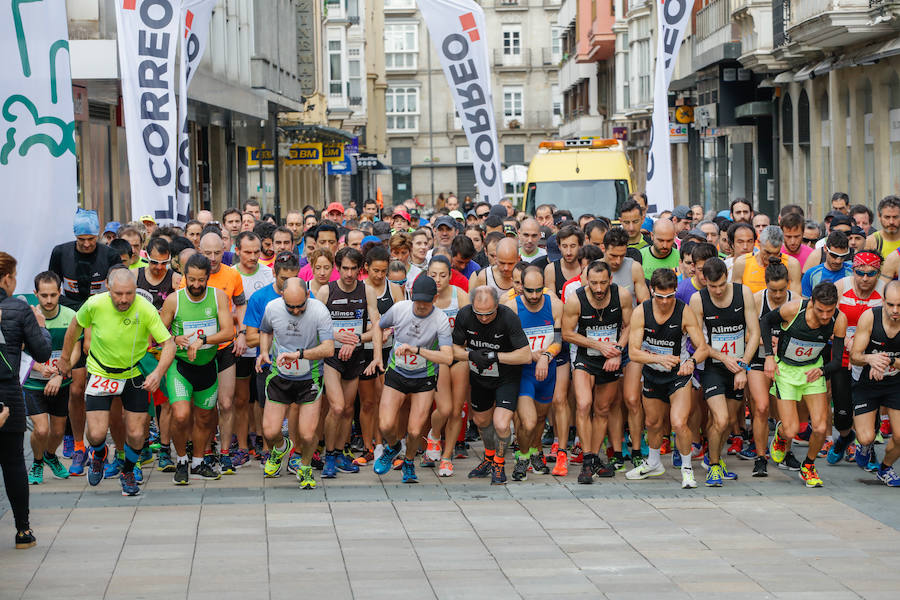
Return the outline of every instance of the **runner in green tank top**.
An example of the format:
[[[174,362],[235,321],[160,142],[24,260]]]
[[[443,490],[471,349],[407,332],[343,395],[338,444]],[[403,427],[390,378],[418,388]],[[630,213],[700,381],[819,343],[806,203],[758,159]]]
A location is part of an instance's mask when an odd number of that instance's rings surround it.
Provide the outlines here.
[[[191,439],[195,449],[205,449],[214,433],[216,423],[217,377],[218,373],[216,360],[217,344],[230,340],[234,337],[234,325],[225,293],[207,285],[211,269],[209,259],[196,253],[188,259],[184,269],[185,287],[165,300],[160,316],[175,338],[176,356],[166,375],[167,394],[172,410],[170,429],[177,456],[176,468],[173,480],[176,485],[188,485],[187,439]],[[194,456],[190,468],[190,474],[206,479],[217,479],[222,475],[199,456]],[[191,415],[192,402],[199,410]]]
[[[675,230],[670,220],[660,219],[654,224],[653,235],[653,245],[640,249],[645,279],[650,280],[654,271],[660,268],[665,268],[676,271],[679,265],[679,253],[674,248]]]

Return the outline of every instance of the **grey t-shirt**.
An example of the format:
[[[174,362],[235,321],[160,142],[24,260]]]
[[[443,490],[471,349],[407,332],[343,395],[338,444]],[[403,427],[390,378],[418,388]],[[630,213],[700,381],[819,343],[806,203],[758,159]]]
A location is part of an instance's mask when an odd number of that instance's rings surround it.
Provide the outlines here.
[[[310,297],[307,301],[307,306],[304,312],[297,316],[291,314],[287,309],[283,298],[274,299],[267,305],[259,328],[260,332],[268,334],[274,333],[274,339],[270,355],[274,363],[281,352],[295,352],[302,348],[309,349],[317,346],[324,341],[333,339],[333,326],[329,311],[322,302]],[[287,365],[273,365],[272,370],[285,379],[296,380],[322,379],[323,372],[323,360],[295,360]]]
[[[452,333],[448,318],[442,309],[433,308],[429,316],[421,317],[414,314],[414,303],[408,299],[394,304],[381,318],[380,325],[382,329],[394,327],[394,349],[402,344],[431,349],[452,345]],[[423,378],[437,375],[437,365],[419,355],[397,356],[392,348],[387,368],[395,370],[399,375],[409,378]]]

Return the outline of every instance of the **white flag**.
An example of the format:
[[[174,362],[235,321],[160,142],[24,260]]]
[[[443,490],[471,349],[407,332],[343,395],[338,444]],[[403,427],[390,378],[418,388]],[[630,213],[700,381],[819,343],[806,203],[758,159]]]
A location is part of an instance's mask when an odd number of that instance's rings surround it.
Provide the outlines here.
[[[657,7],[658,22],[657,35],[657,47],[650,149],[648,159],[646,189],[648,203],[656,206],[657,211],[670,210],[674,208],[674,194],[672,181],[668,110],[668,90],[677,57],[692,10],[693,0],[663,0]]]
[[[177,205],[179,214],[187,214],[190,207],[191,180],[190,171],[190,146],[187,117],[187,103],[189,86],[199,66],[209,40],[211,16],[217,0],[183,0],[181,21],[184,33],[181,37],[181,50],[180,54],[178,110],[179,118],[177,186]]]
[[[0,74],[0,183],[3,191],[4,214],[0,220],[0,249],[17,258],[17,293],[31,292],[34,276],[47,269],[50,253],[54,245],[74,239],[73,224],[77,200],[75,127],[65,2],[28,3],[17,0],[0,0],[0,50],[7,60]]]
[[[418,5],[436,47],[453,99],[470,147],[478,190],[482,200],[496,205],[501,199],[503,194],[499,148],[491,87],[489,51],[487,44],[487,33],[483,9],[473,0],[419,0]]]
[[[133,220],[149,214],[160,225],[185,225],[187,214],[179,211],[176,204],[177,149],[178,137],[177,104],[175,94],[175,58],[180,27],[181,0],[115,0],[120,71],[127,145]]]

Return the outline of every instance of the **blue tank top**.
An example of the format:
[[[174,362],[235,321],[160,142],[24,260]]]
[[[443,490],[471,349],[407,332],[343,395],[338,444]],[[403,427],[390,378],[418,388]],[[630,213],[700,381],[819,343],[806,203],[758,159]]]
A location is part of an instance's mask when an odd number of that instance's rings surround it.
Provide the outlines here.
[[[546,350],[553,343],[554,335],[554,322],[551,298],[548,294],[544,294],[543,306],[538,312],[532,312],[526,307],[520,295],[516,297],[518,315],[525,334],[528,339],[532,352]],[[523,374],[534,375],[535,362],[523,366]],[[550,369],[555,369],[555,361],[550,360]]]

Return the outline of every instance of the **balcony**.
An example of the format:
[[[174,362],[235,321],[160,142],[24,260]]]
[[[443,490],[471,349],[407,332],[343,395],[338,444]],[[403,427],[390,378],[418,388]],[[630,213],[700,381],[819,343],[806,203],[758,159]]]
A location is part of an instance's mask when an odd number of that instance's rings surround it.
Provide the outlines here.
[[[892,26],[889,19],[874,19],[869,10],[874,1],[877,6],[884,3],[877,0],[791,0],[790,9],[784,13],[785,28],[791,42],[828,49],[837,49],[850,45],[866,42],[879,37],[889,35],[896,35],[896,28]]]
[[[697,29],[696,36],[698,40],[702,41],[717,33],[730,24],[731,9],[730,8],[730,0],[714,0],[698,11],[696,17],[696,25]]]
[[[555,130],[558,125],[558,117],[552,115],[551,111],[545,110],[538,111],[524,111],[521,115],[498,116],[497,128],[499,133],[510,132],[532,133],[537,131],[548,132]],[[454,132],[463,133],[462,124],[453,111],[445,114],[445,124],[447,132]]]
[[[505,54],[503,49],[493,49],[493,56],[494,60],[493,63],[495,68],[504,71],[529,70],[532,66],[532,53],[530,48],[521,48],[519,54]]]
[[[560,90],[564,91],[572,86],[580,80],[593,78],[596,74],[597,70],[596,66],[592,63],[579,62],[570,58],[570,59],[563,62],[560,68],[558,81],[559,81]]]
[[[612,29],[615,19],[612,13],[612,0],[594,0],[596,4],[592,11],[590,2],[586,1],[588,18],[593,11],[595,17],[591,23],[586,42],[586,47],[583,54],[579,43],[579,55],[584,55],[578,57],[579,62],[599,62],[612,58],[615,52],[615,34]]]
[[[495,0],[494,9],[499,12],[523,10],[528,10],[529,6],[529,0]]]
[[[586,111],[580,110],[576,110],[568,114],[564,114],[562,122],[559,126],[559,134],[561,138],[565,138],[596,135],[602,135],[603,131],[604,117],[597,115],[591,115]]]

